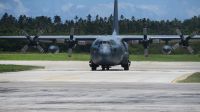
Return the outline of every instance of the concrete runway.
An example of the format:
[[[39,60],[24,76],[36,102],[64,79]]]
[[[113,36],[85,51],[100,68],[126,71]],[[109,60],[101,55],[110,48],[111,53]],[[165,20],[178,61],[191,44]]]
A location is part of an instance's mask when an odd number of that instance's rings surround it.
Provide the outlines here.
[[[119,66],[113,68],[109,71],[100,71],[92,72],[88,66],[88,62],[40,61],[0,61],[0,64],[10,64],[29,65],[44,66],[46,69],[9,73],[4,73],[0,74],[0,112],[49,112],[98,112],[148,112],[199,112],[200,108],[200,84],[178,84],[172,83],[174,80],[192,73],[200,71],[200,63],[190,62],[132,62],[131,69],[130,71],[125,71]]]
[[[58,82],[56,81],[65,82],[79,82],[77,83],[84,82],[129,82],[150,83],[170,83],[176,79],[182,76],[194,73],[195,72],[200,71],[200,63],[190,62],[132,62],[130,69],[130,71],[123,71],[123,69],[119,66],[114,67],[109,71],[90,71],[90,68],[88,62],[84,62],[76,61],[77,62],[69,61],[16,61],[0,61],[0,64],[7,64],[30,65],[43,66],[46,68],[40,70],[26,71],[14,73],[2,73],[0,78],[0,82],[22,82],[26,81],[31,82],[29,81],[36,82]]]
[[[0,83],[0,112],[199,112],[200,108],[200,84],[155,84],[151,83],[147,84],[141,83],[140,84],[136,83],[60,83],[62,82],[57,83],[53,82],[49,83],[38,83],[28,82],[24,83]]]

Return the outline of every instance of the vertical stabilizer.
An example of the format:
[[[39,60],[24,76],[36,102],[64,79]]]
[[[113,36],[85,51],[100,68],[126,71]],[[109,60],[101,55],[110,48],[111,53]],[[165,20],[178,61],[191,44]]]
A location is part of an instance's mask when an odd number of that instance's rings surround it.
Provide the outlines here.
[[[115,0],[114,3],[114,11],[113,24],[113,34],[114,34],[118,35],[119,33],[119,27],[118,14],[118,0]]]

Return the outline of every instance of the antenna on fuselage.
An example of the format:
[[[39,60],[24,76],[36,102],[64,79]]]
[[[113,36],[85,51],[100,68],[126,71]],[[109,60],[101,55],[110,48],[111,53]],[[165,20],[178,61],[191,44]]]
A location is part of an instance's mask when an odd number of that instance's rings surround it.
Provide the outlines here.
[[[119,33],[119,27],[118,14],[118,0],[115,0],[114,3],[114,10],[113,23],[113,35],[118,35]]]

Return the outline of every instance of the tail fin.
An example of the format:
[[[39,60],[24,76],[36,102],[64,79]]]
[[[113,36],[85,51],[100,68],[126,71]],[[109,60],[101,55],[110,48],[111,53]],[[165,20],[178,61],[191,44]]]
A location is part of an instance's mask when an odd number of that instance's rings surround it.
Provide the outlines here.
[[[115,0],[114,3],[114,15],[113,20],[114,18],[113,23],[113,34],[114,34],[118,35],[119,33],[119,27],[118,14],[118,0]]]

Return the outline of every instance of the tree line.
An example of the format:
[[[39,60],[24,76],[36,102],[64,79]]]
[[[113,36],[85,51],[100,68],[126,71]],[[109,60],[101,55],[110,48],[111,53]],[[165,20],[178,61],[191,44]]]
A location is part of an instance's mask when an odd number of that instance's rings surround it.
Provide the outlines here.
[[[24,30],[31,35],[36,35],[41,30],[43,31],[43,35],[69,35],[72,27],[76,27],[76,35],[105,35],[112,34],[113,16],[111,15],[108,17],[101,17],[97,14],[94,18],[90,14],[85,18],[76,16],[71,20],[62,20],[60,16],[54,16],[53,18],[45,16],[32,17],[28,17],[25,15],[21,15],[17,18],[12,15],[5,13],[0,19],[0,35],[22,35],[22,30]],[[120,30],[120,34],[131,35],[143,34],[142,28],[147,27],[148,29],[148,34],[163,35],[169,35],[176,34],[175,29],[180,28],[184,34],[189,34],[195,31],[199,31],[200,27],[200,16],[195,16],[191,18],[182,21],[177,19],[169,20],[152,20],[145,18],[137,19],[133,16],[130,20],[122,15],[121,15],[119,20]],[[14,39],[15,40],[0,39],[0,52],[15,52],[20,50],[27,42],[22,40]],[[139,54],[143,54],[143,47],[140,45],[130,46],[130,53]],[[161,47],[162,49],[162,44],[155,44],[150,46],[150,52],[156,54],[162,53],[160,51]],[[90,46],[82,47],[77,46],[75,52],[89,52]],[[193,43],[194,49],[199,52],[200,47],[198,41],[197,43]],[[67,50],[66,45],[59,45],[61,51],[66,52]],[[42,45],[47,51],[49,45]],[[182,51],[176,51],[176,53],[186,53],[188,52]]]
[[[108,17],[101,17],[97,14],[94,18],[90,14],[85,18],[75,16],[74,19],[70,20],[62,20],[60,16],[54,16],[54,18],[49,17],[45,16],[32,17],[28,17],[25,15],[21,15],[17,18],[12,15],[6,13],[1,17],[0,22],[0,35],[20,35],[21,30],[24,30],[33,35],[38,33],[39,30],[42,30],[44,35],[69,35],[71,27],[75,27],[76,29],[76,34],[79,35],[105,35],[112,34],[113,16],[111,15]],[[185,34],[188,34],[194,31],[198,31],[200,28],[200,16],[195,16],[189,19],[184,20],[182,21],[175,18],[176,19],[170,20],[151,20],[147,18],[137,19],[133,16],[130,20],[122,15],[121,14],[119,22],[120,28],[120,34],[142,34],[142,29],[145,27],[149,28],[148,29],[148,33],[150,34],[165,35],[169,35],[176,34],[175,31],[176,28],[180,28]]]

